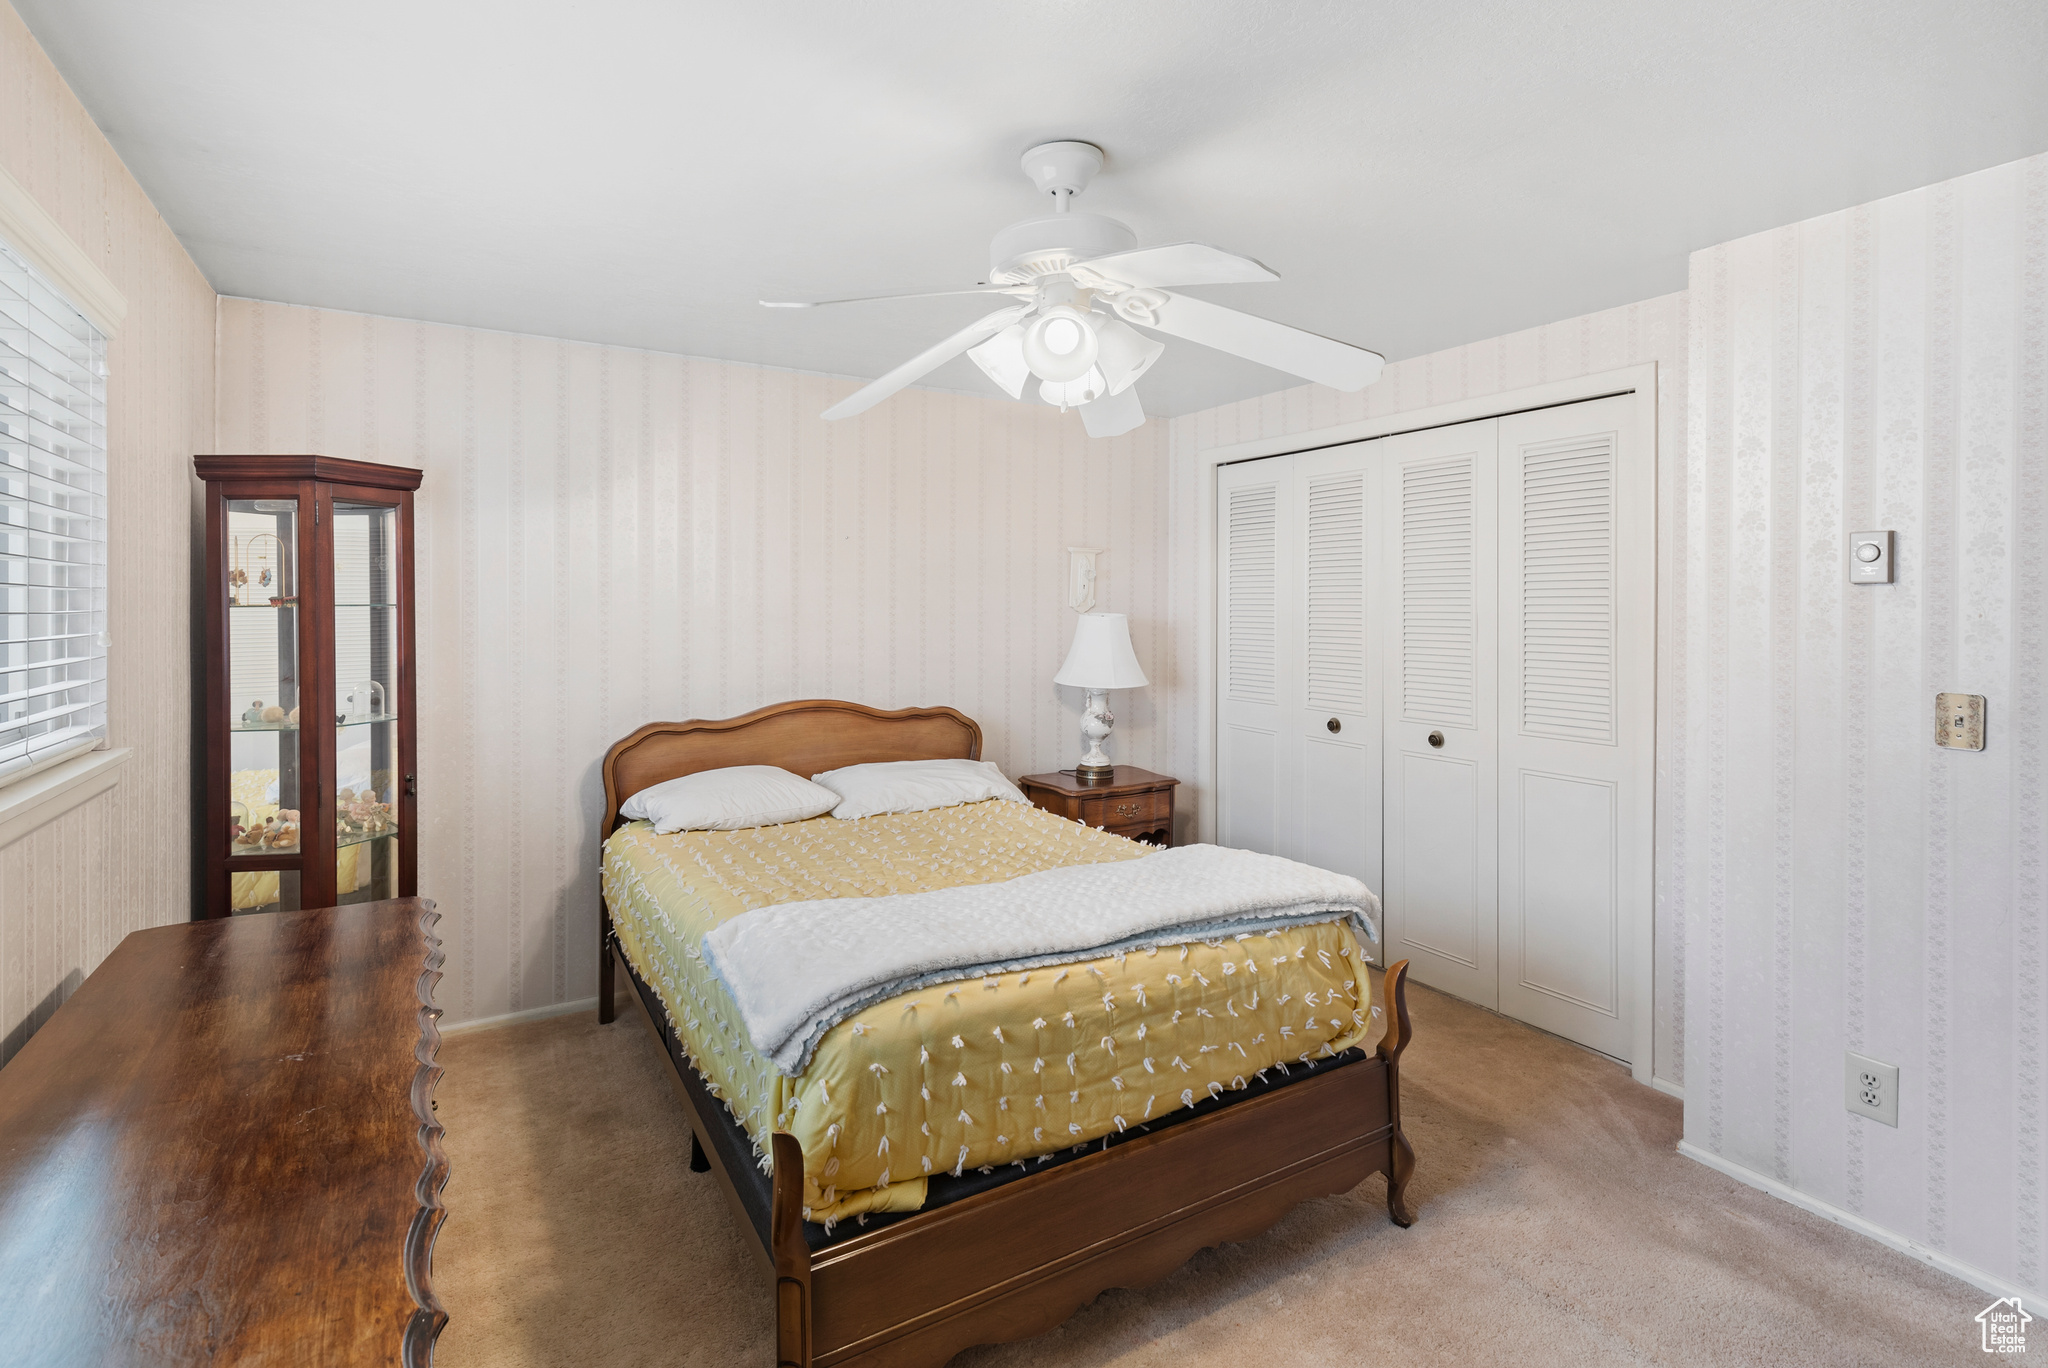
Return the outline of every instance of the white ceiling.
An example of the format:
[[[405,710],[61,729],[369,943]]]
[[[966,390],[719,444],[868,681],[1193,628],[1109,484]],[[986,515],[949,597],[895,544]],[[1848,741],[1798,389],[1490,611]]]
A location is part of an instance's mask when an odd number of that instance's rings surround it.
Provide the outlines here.
[[[1196,238],[1258,257],[1283,275],[1278,284],[1207,288],[1208,298],[1403,357],[1684,288],[1688,251],[2048,148],[2048,3],[1975,0],[1390,3],[1209,0],[678,3],[674,0],[280,3],[266,0],[17,0],[13,3],[221,293],[872,377],[988,308],[973,298],[798,312],[760,310],[758,297],[970,284],[982,278],[992,232],[1041,208],[1015,160],[1032,143],[1063,136],[1100,143],[1108,166],[1079,206],[1124,218],[1146,244]],[[1176,342],[1139,388],[1151,412],[1177,414],[1295,383],[1281,374]],[[939,387],[997,392],[964,358],[932,376]]]

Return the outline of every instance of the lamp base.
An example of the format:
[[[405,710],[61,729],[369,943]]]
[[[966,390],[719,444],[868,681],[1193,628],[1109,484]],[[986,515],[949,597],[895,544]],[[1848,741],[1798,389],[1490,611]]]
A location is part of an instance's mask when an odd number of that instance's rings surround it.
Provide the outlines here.
[[[1077,782],[1084,784],[1107,784],[1114,780],[1114,766],[1101,745],[1113,729],[1114,717],[1107,705],[1107,690],[1089,689],[1082,722],[1082,733],[1089,746],[1074,770]]]

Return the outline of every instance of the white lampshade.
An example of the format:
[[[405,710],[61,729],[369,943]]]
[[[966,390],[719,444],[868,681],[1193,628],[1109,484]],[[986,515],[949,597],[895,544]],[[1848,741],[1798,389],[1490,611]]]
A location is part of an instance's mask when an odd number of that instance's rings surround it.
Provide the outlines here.
[[[1069,655],[1054,680],[1058,684],[1093,689],[1117,689],[1147,686],[1148,681],[1134,653],[1129,635],[1127,615],[1119,613],[1089,613],[1080,615]]]
[[[1031,376],[1022,351],[1023,325],[1013,324],[986,342],[970,349],[967,354],[982,370],[1014,399],[1020,398],[1024,385]]]
[[[1098,320],[1099,366],[1103,371],[1110,396],[1122,395],[1163,353],[1165,344],[1140,334],[1126,324],[1114,318]]]

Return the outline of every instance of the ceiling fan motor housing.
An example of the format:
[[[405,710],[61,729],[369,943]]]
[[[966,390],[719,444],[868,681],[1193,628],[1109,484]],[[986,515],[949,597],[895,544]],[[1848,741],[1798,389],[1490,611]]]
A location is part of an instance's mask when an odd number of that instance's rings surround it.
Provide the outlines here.
[[[1020,284],[1067,269],[1077,262],[1136,248],[1136,235],[1127,225],[1103,215],[1076,211],[1033,218],[1015,223],[997,233],[991,243],[991,272],[989,279],[992,284]]]

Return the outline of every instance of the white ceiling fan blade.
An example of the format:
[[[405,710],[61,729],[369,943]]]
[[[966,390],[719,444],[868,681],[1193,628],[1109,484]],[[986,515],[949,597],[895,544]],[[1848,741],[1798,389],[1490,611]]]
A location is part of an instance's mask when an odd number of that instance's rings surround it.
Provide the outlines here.
[[[1205,244],[1186,242],[1116,253],[1077,263],[1076,275],[1085,270],[1126,286],[1153,288],[1274,281],[1280,277],[1261,263]]]
[[[1081,406],[1079,410],[1088,436],[1092,438],[1108,438],[1123,435],[1142,425],[1147,420],[1135,388],[1127,388],[1120,393],[1106,395]]]
[[[932,291],[907,291],[869,296],[787,301],[760,300],[761,306],[771,308],[803,309],[838,304],[904,299],[936,298],[968,295],[1009,294],[1019,297],[1028,297],[1032,292],[1031,287],[999,286],[984,286],[974,288]]]
[[[922,352],[824,411],[821,417],[830,420],[853,416],[866,410],[948,361],[998,333],[1029,311],[1031,305],[1021,304],[997,310]]]
[[[1278,369],[1342,391],[1356,392],[1378,379],[1385,363],[1381,354],[1191,297],[1155,292],[1150,300],[1133,301],[1133,312],[1117,309],[1132,322]]]

